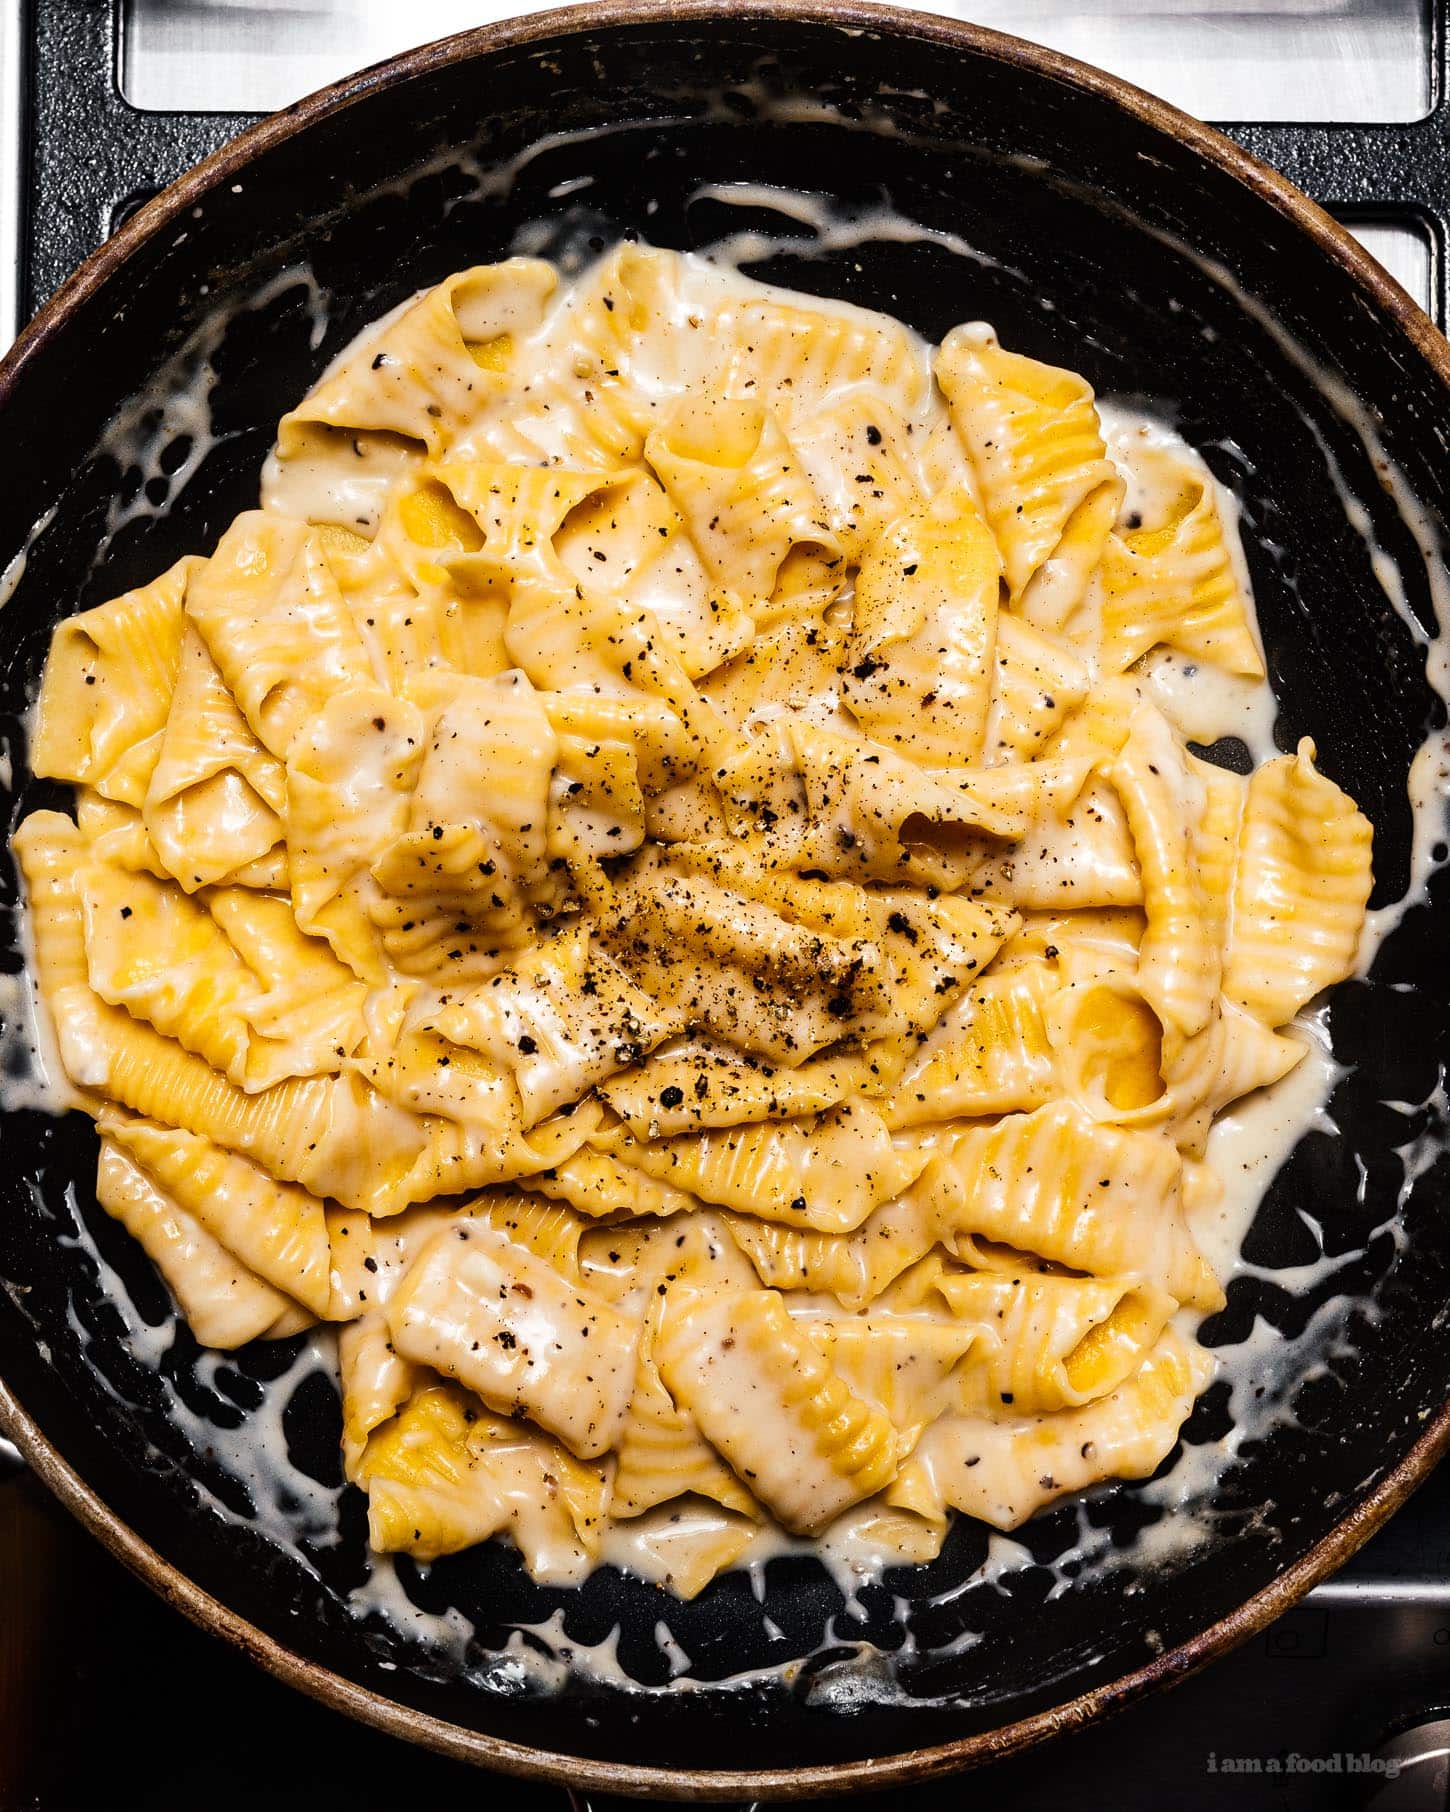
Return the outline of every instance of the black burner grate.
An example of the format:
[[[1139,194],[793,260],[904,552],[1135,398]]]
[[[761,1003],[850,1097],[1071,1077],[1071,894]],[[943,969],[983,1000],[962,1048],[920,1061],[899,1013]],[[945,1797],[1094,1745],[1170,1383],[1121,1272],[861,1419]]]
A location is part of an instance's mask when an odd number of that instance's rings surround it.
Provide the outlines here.
[[[135,209],[258,116],[232,113],[141,111],[123,99],[118,78],[119,0],[20,0],[26,14],[29,136],[24,155],[25,200],[19,293],[22,316],[27,319],[77,265]],[[1447,54],[1447,0],[1428,0],[1431,10],[1432,108],[1424,118],[1408,123],[1223,124],[1223,129],[1348,223],[1373,221],[1408,226],[1430,242],[1434,309],[1441,326],[1446,323],[1447,288],[1444,249],[1450,224],[1450,70]]]

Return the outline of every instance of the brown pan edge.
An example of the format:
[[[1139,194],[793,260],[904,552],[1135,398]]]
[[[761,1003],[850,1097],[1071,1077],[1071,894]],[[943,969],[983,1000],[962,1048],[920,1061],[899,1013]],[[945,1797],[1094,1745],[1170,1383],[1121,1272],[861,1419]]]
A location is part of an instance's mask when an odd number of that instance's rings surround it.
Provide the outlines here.
[[[523,1746],[414,1711],[307,1661],[211,1597],[140,1538],[59,1455],[1,1378],[0,1425],[46,1487],[129,1568],[197,1625],[224,1638],[282,1681],[367,1724],[461,1760],[531,1778],[646,1797],[793,1799],[917,1782],[998,1759],[1121,1710],[1147,1692],[1185,1678],[1254,1635],[1350,1558],[1402,1504],[1450,1448],[1450,1402],[1443,1406],[1399,1464],[1334,1528],[1292,1567],[1226,1617],[1136,1671],[1040,1714],[948,1744],[847,1763],[795,1770],[693,1771],[604,1762]],[[253,156],[386,85],[424,76],[436,67],[574,31],[598,31],[654,20],[806,20],[854,32],[911,35],[974,51],[1103,98],[1183,143],[1270,203],[1335,259],[1434,368],[1450,392],[1450,345],[1398,283],[1341,226],[1281,175],[1222,134],[1126,82],[1044,48],[979,26],[861,0],[598,0],[481,28],[416,49],[318,92],[239,134],[142,208],[59,288],[0,361],[0,412],[22,368],[44,353],[59,327],[146,241],[172,224],[216,185],[244,173]]]

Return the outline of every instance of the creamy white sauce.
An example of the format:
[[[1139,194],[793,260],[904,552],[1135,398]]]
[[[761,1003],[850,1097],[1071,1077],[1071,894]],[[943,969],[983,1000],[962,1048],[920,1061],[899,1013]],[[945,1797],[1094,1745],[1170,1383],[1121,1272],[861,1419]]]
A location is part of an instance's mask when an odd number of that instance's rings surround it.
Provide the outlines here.
[[[1279,708],[1269,685],[1206,663],[1195,661],[1169,648],[1158,648],[1147,655],[1140,668],[1150,698],[1189,739],[1204,746],[1230,736],[1244,743],[1256,766],[1280,753],[1273,735]],[[1162,416],[1100,398],[1098,408],[1108,453],[1127,482],[1121,517],[1151,523],[1164,519],[1173,498],[1164,495],[1174,469],[1181,473],[1186,458],[1212,490],[1226,533],[1226,542],[1239,586],[1246,597],[1252,597],[1252,585],[1242,541],[1240,504],[1231,489],[1217,479],[1202,458]],[[1263,644],[1254,621],[1255,639]]]
[[[30,553],[36,543],[53,522],[59,505],[52,505],[36,520],[22,545],[9,559],[0,571],[0,608],[9,602],[25,576]]]
[[[1279,710],[1270,690],[1262,684],[1188,658],[1174,650],[1161,648],[1147,655],[1140,670],[1150,699],[1193,742],[1206,747],[1228,737],[1242,742],[1257,765],[1279,754],[1273,733]]]
[[[1206,1161],[1224,1187],[1220,1200],[1192,1211],[1189,1222],[1199,1247],[1224,1285],[1242,1271],[1282,1279],[1283,1273],[1258,1271],[1241,1258],[1244,1238],[1271,1181],[1305,1133],[1314,1129],[1336,1131],[1325,1109],[1330,1093],[1345,1073],[1330,1054],[1322,1007],[1302,1015],[1294,1029],[1308,1047],[1306,1057],[1277,1084],[1240,1100],[1220,1115],[1209,1134]]]
[[[16,915],[22,967],[17,973],[0,975],[0,1113],[27,1109],[59,1115],[79,1105],[79,1097],[68,1080],[61,1058],[51,1017],[40,997],[32,927],[22,875]]]
[[[96,453],[112,455],[123,478],[135,474],[135,489],[126,502],[119,486],[113,496],[92,565],[102,560],[118,533],[138,519],[164,516],[218,442],[210,401],[217,377],[212,361],[237,315],[259,311],[293,289],[304,289],[310,322],[309,343],[314,350],[321,344],[327,325],[327,297],[309,268],[295,264],[280,271],[244,299],[213,309],[142,389],[135,393],[112,419],[99,440]],[[185,452],[169,471],[163,461],[168,450],[185,442]]]
[[[371,534],[376,528],[383,498],[396,473],[396,462],[370,455],[367,437],[360,437],[353,443],[358,456],[355,468],[322,458],[295,457],[282,466],[273,450],[265,462],[261,478],[261,496],[265,506],[308,520],[345,522]],[[317,386],[327,382],[345,362],[377,340],[397,318],[411,307],[421,292],[414,292],[371,322],[341,348],[319,375]]]
[[[1338,1356],[1350,1313],[1368,1309],[1364,1298],[1332,1295],[1293,1341],[1261,1319],[1247,1341],[1222,1353],[1235,1425],[1223,1442],[1185,1448],[1173,1471],[1138,1492],[1169,1512],[1126,1550],[1116,1550],[1079,1502],[1077,1542],[1053,1562],[1051,1597],[1064,1593],[1084,1566],[1166,1564],[1212,1536],[1215,1485],[1243,1442],[1292,1417],[1292,1392]],[[1210,1158],[1226,1183],[1223,1200],[1200,1215],[1194,1231],[1221,1277],[1255,1273],[1290,1288],[1310,1289],[1355,1255],[1320,1259],[1290,1271],[1262,1271],[1242,1259],[1242,1239],[1268,1183],[1306,1129],[1332,1127],[1324,1109],[1339,1072],[1325,1049],[1321,1015],[1309,1014],[1301,1025],[1311,1053],[1283,1082],[1223,1115],[1211,1135]],[[280,1414],[293,1389],[313,1369],[336,1375],[333,1335],[324,1329],[306,1339],[287,1374],[265,1387],[263,1405],[229,1432],[194,1414],[165,1383],[173,1417],[186,1436],[246,1486],[254,1512],[249,1517],[202,1488],[213,1509],[289,1547],[334,1526],[337,1494],[298,1473],[288,1460]],[[217,311],[109,428],[101,445],[141,479],[130,502],[113,504],[97,559],[121,527],[143,515],[164,515],[213,446],[211,358],[236,307]],[[370,1580],[348,1600],[358,1617],[378,1616],[495,1691],[557,1687],[572,1673],[640,1691],[617,1662],[617,1633],[592,1647],[569,1638],[562,1610],[541,1625],[518,1627],[502,1654],[469,1653],[474,1631],[456,1610],[437,1617],[413,1604],[390,1557],[372,1556]],[[698,198],[780,213],[806,233],[728,235],[704,255],[723,272],[776,255],[810,256],[879,240],[932,243],[977,265],[991,261],[956,237],[909,221],[886,207],[848,217],[820,197],[733,183],[702,187]],[[1166,713],[1197,741],[1238,735],[1258,761],[1273,754],[1274,705],[1267,688],[1229,681],[1171,657],[1149,662],[1146,682]],[[1226,271],[1197,259],[1274,337],[1363,441],[1423,555],[1439,620],[1450,625],[1450,592],[1430,518],[1383,455],[1370,415],[1333,375],[1320,370]],[[60,1072],[31,988],[20,977],[0,982],[0,1013],[5,1019],[0,1109],[42,1105],[61,1112]],[[1379,942],[1425,894],[1450,795],[1450,744],[1437,734],[1419,752],[1409,781],[1416,837],[1410,884],[1402,900],[1370,917],[1361,957],[1367,967]],[[763,1604],[765,1565],[780,1553],[812,1552],[828,1566],[853,1607],[859,1587],[887,1565],[848,1516],[813,1544],[768,1531],[742,1557]],[[1385,595],[1425,649],[1429,679],[1442,698],[1450,698],[1450,642],[1413,622],[1401,577],[1320,441],[1347,519],[1365,543]],[[852,1662],[827,1670],[812,1689],[814,1701],[845,1708],[869,1699],[902,1702],[906,1697],[879,1651],[862,1642]],[[140,1364],[157,1367],[172,1330],[145,1323],[81,1222],[80,1240],[126,1323],[128,1344]],[[931,1603],[955,1602],[1037,1563],[1023,1544],[994,1533],[979,1572]],[[507,194],[523,169],[549,149],[599,135],[554,134],[492,170],[465,160],[479,196]],[[1132,438],[1178,442],[1165,422],[1104,403],[1104,426],[1115,453],[1130,467]],[[325,329],[325,301],[310,272],[284,272],[239,307],[259,308],[295,283],[307,286],[315,346]],[[662,1623],[656,1637],[673,1691],[696,1689],[691,1659]],[[1442,1148],[1432,1114],[1430,1127],[1405,1143],[1406,1191]],[[841,119],[827,103],[782,104],[756,97],[772,117]],[[799,1659],[711,1686],[791,1677],[804,1663]],[[0,575],[0,603],[23,578],[28,542]],[[160,455],[181,434],[192,443],[176,471],[164,473]],[[936,1655],[962,1652],[980,1638],[963,1626]],[[1237,521],[1237,505],[1222,485],[1215,487],[1227,521]],[[227,1356],[212,1353],[201,1364],[215,1372]],[[920,1654],[908,1637],[896,1661]],[[555,188],[561,196],[585,185],[581,179]],[[608,1557],[628,1563],[628,1542]],[[160,481],[163,499],[147,495],[150,481]],[[526,229],[516,249],[534,249]]]
[[[30,542],[17,551],[0,572],[0,605],[7,603],[14,593],[24,576],[28,561]]]
[[[743,181],[699,186],[687,199],[686,206],[706,200],[737,207],[774,212],[808,229],[801,235],[774,235],[748,229],[712,243],[703,254],[711,263],[739,272],[741,265],[761,263],[779,256],[819,255],[853,249],[867,243],[932,244],[977,265],[1004,269],[1020,278],[1023,273],[992,258],[957,235],[910,220],[887,206],[845,213],[824,194],[787,190]]]

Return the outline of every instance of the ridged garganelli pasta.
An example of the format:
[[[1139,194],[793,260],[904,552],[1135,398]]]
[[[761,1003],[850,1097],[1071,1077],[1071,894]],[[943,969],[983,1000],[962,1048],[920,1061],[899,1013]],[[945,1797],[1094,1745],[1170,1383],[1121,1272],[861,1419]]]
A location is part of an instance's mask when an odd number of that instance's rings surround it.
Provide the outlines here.
[[[426,1560],[501,1536],[540,1581],[573,1582],[609,1558],[687,1597],[764,1544],[860,1532],[887,1560],[929,1560],[956,1512],[1008,1529],[1060,1494],[1157,1467],[1214,1368],[1192,1331],[1225,1297],[1193,1226],[1220,1191],[1207,1138],[1217,1115],[1303,1058],[1295,1014],[1352,969],[1371,880],[1371,826],[1301,745],[1245,779],[1201,759],[1152,679],[1155,658],[1265,683],[1231,500],[1181,440],[1113,434],[1084,376],[1004,349],[981,324],[958,327],[935,352],[889,317],[756,285],[676,254],[627,243],[570,283],[528,258],[462,271],[368,330],[281,425],[260,498],[213,549],[57,628],[36,712],[35,772],[76,787],[75,813],[35,812],[17,831],[40,983],[67,1078],[102,1134],[96,1198],[149,1252],[199,1340],[221,1348],[337,1323],[345,1476],[367,1496],[372,1544]]]

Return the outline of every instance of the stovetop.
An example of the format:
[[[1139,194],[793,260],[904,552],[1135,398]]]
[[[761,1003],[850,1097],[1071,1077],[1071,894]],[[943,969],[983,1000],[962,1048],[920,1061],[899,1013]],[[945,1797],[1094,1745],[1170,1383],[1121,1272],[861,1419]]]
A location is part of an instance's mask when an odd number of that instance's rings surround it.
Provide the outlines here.
[[[485,1775],[365,1728],[296,1694],[184,1620],[132,1577],[26,1477],[0,1484],[0,1806],[7,1812],[313,1812],[391,1812],[397,1807],[483,1805],[513,1812],[612,1812],[624,1802]],[[813,1802],[836,1812],[955,1812],[974,1801],[1015,1812],[1269,1812],[1441,1812],[1450,1802],[1450,1468],[1441,1470],[1351,1566],[1248,1645],[1173,1691],[1147,1699],[1112,1721],[967,1776],[865,1799]],[[1429,1732],[1394,1748],[1395,1731]],[[1402,1770],[1390,1778],[1384,1765],[1399,1756]]]
[[[152,1596],[12,1467],[0,1446],[0,1812],[170,1812],[188,1801],[214,1812],[351,1812],[467,1797],[534,1812],[585,1812],[583,1796],[479,1774],[353,1724],[275,1683]],[[1450,1808],[1450,1465],[1336,1578],[1236,1655],[1110,1722],[976,1775],[867,1802],[913,1812],[942,1812],[977,1794],[1015,1812],[1076,1802],[1117,1812],[1332,1811],[1372,1805],[1380,1812]],[[413,42],[532,7],[527,0],[63,0],[0,0],[0,343],[133,208],[257,115]],[[1443,325],[1450,181],[1446,0],[958,0],[935,7],[1028,36],[1106,67],[1228,129],[1336,212]]]

